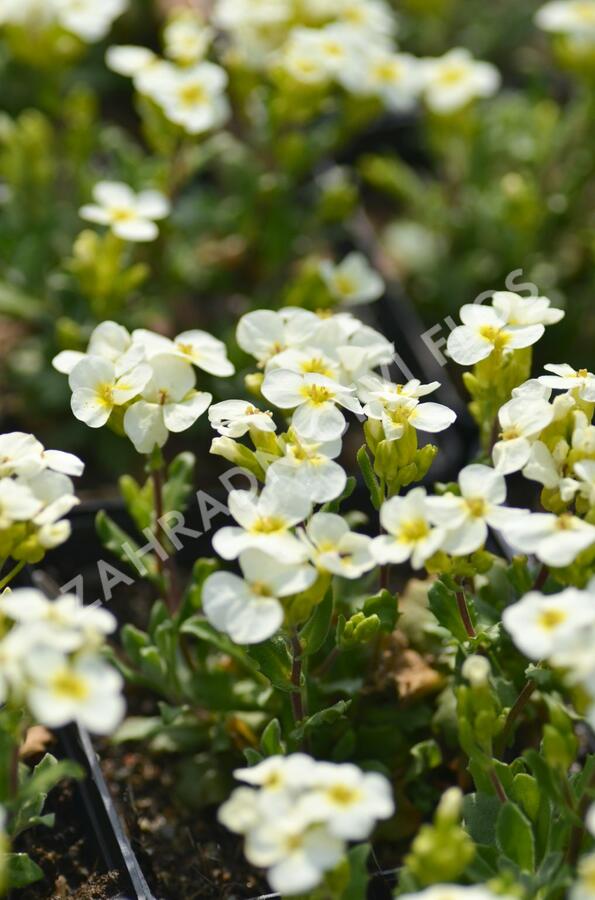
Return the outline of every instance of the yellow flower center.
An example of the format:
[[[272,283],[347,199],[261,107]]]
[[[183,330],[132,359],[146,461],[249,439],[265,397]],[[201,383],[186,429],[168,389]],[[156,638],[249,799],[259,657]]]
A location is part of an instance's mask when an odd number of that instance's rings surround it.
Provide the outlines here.
[[[314,405],[321,405],[333,399],[334,393],[328,388],[324,386],[316,384],[307,384],[302,386],[301,391],[302,395],[311,403]]]
[[[575,11],[579,19],[580,19],[586,24],[595,24],[595,6],[593,3],[585,2],[577,2],[575,6]]]
[[[169,396],[169,392],[165,389],[160,389],[158,392],[158,402],[160,405],[164,405],[168,402]]]
[[[346,295],[352,293],[355,287],[353,279],[346,275],[341,273],[339,273],[334,276],[334,284],[338,292]]]
[[[546,630],[553,630],[559,625],[567,619],[567,613],[559,609],[548,609],[540,613],[538,620],[540,626]]]
[[[104,406],[109,407],[113,406],[113,388],[112,384],[105,382],[97,386],[97,395],[100,403]]]
[[[588,370],[583,368],[577,371],[575,377],[580,379],[587,378],[589,374]]]
[[[203,86],[197,83],[189,83],[181,87],[178,92],[178,97],[181,103],[188,106],[204,103],[208,97]]]
[[[74,672],[64,669],[57,673],[52,679],[51,684],[54,692],[63,698],[71,699],[79,701],[85,700],[89,694],[89,689],[85,680]]]
[[[572,515],[566,513],[559,516],[555,526],[557,530],[565,531],[572,530],[573,526],[573,519]]]
[[[499,436],[501,440],[511,440],[517,438],[521,436],[519,430],[517,426],[510,426],[502,431]]]
[[[389,83],[398,79],[402,74],[403,67],[395,61],[388,60],[378,64],[374,68],[374,74],[379,81]]]
[[[439,79],[440,83],[446,86],[450,86],[456,84],[465,79],[467,75],[467,67],[461,64],[454,63],[443,67],[439,74]]]
[[[414,543],[427,537],[430,531],[428,524],[423,518],[415,518],[402,523],[399,532],[399,540],[406,543]]]
[[[337,784],[328,789],[327,794],[332,801],[334,803],[341,806],[347,806],[351,805],[359,799],[360,792],[354,788],[343,785]]]
[[[125,208],[112,208],[111,213],[112,217],[115,222],[123,222],[128,221],[135,218],[135,214],[132,210]]]
[[[466,499],[466,505],[471,516],[475,518],[483,518],[485,515],[487,507],[486,502],[483,498],[472,498]]]
[[[510,335],[493,325],[484,325],[479,328],[479,334],[488,341],[493,344],[495,349],[502,349],[510,342]]]
[[[285,526],[285,522],[282,518],[274,516],[260,516],[254,522],[250,529],[254,533],[269,534],[283,530]]]
[[[253,582],[251,585],[251,589],[253,593],[260,597],[268,597],[272,596],[270,591],[268,587],[264,583],[260,582]]]
[[[186,343],[178,343],[177,346],[180,352],[187,356],[195,356],[195,351],[194,347],[190,344]]]
[[[303,362],[300,367],[302,372],[305,373],[321,374],[327,377],[332,377],[333,373],[331,369],[327,366],[322,358],[318,357],[312,357]]]

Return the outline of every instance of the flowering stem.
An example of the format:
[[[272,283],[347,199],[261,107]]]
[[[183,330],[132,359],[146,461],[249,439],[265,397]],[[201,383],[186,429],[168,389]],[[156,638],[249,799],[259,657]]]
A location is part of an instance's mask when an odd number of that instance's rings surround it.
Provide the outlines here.
[[[545,584],[549,575],[549,567],[544,563],[541,567],[539,572],[533,585],[532,590],[541,590]]]
[[[515,723],[529,702],[537,686],[535,681],[528,680],[519,694],[508,714],[502,731],[498,740],[497,754],[501,755],[505,750],[513,728]]]
[[[26,563],[25,560],[22,560],[16,564],[9,572],[0,582],[0,590],[2,590],[11,582],[13,578],[17,576],[24,567]]]
[[[164,516],[164,505],[163,496],[165,463],[161,451],[156,447],[149,459],[149,470],[153,485],[154,525],[154,535],[159,544],[166,550],[167,539],[161,523]],[[178,602],[175,574],[172,565],[173,561],[169,554],[164,560],[157,552],[156,557],[157,568],[163,582],[166,605],[173,616],[177,610]]]
[[[488,771],[488,776],[493,787],[500,802],[503,804],[507,803],[508,799],[506,793],[502,784],[494,768],[490,768]]]
[[[461,619],[468,637],[472,639],[476,637],[476,633],[470,615],[466,600],[465,593],[462,587],[456,593],[456,599]]]
[[[291,700],[293,715],[296,724],[304,719],[305,715],[304,702],[301,683],[302,669],[302,649],[297,630],[294,630],[291,640],[293,659],[291,675],[291,679],[294,689],[291,694]]]

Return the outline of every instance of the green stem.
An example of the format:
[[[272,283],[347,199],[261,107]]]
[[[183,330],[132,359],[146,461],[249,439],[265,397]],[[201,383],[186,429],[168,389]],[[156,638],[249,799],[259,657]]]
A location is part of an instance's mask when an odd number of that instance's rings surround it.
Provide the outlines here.
[[[24,567],[27,561],[24,560],[19,561],[0,582],[0,591],[4,589],[12,580],[13,578],[17,576]]]
[[[497,754],[499,756],[503,753],[506,748],[515,723],[525,709],[537,687],[536,681],[528,680],[510,710],[507,717],[502,731],[498,739]]]
[[[471,639],[476,638],[476,633],[471,618],[467,604],[464,589],[461,587],[456,593],[456,599],[459,612],[463,625],[468,636]]]

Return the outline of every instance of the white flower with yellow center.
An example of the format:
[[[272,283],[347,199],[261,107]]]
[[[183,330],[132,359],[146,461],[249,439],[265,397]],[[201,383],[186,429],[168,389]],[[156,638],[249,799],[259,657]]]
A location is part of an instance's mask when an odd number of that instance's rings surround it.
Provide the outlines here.
[[[364,255],[358,252],[351,252],[337,266],[327,260],[323,260],[320,265],[320,274],[330,293],[335,300],[346,305],[356,305],[370,302],[379,298],[384,293],[384,283],[382,278],[369,264]]]
[[[260,788],[263,793],[278,794],[282,792],[300,792],[310,787],[314,780],[316,765],[311,757],[302,753],[294,753],[287,757],[276,755],[267,758],[253,766],[234,770],[235,778],[252,786]]]
[[[545,326],[557,323],[566,316],[564,311],[551,306],[551,300],[545,296],[527,297],[512,292],[500,291],[494,293],[492,297],[492,305],[500,317],[504,319],[508,325],[521,326],[540,324]]]
[[[80,502],[74,495],[74,486],[70,478],[61,473],[45,470],[27,479],[17,480],[29,488],[41,504],[39,512],[32,518],[32,522],[38,529],[36,537],[41,546],[50,549],[64,542],[70,536],[71,528],[69,521],[60,521]]]
[[[536,22],[539,27],[547,31],[560,34],[564,34],[582,41],[595,41],[595,0],[554,0],[554,2],[547,3],[538,10],[535,17]]]
[[[163,37],[166,55],[181,65],[189,65],[197,62],[204,58],[214,35],[213,30],[205,24],[201,17],[189,9],[179,9],[169,19],[163,32]]]
[[[239,321],[236,333],[236,337],[239,347],[257,360],[260,366],[264,366],[269,360],[289,348],[298,348],[308,344],[320,325],[320,320],[315,313],[295,307],[287,307],[278,311],[268,310],[258,310],[245,314]]]
[[[440,58],[423,60],[421,64],[425,100],[431,110],[439,114],[449,114],[457,111],[475,99],[489,97],[496,93],[501,83],[500,73],[491,63],[474,60],[470,52],[462,48],[455,48]]]
[[[140,73],[145,71],[155,64],[158,58],[154,52],[148,48],[136,45],[113,45],[107,49],[105,59],[107,67],[119,74],[128,77],[136,78]]]
[[[486,542],[488,535],[488,526],[499,530],[511,528],[516,521],[521,525],[529,515],[526,510],[512,508],[503,506],[506,498],[506,483],[504,477],[492,468],[479,464],[472,464],[461,470],[458,481],[460,496],[451,493],[427,498],[429,513],[433,521],[447,531],[441,549],[455,556],[463,556],[479,550]]]
[[[358,394],[362,402],[369,402],[373,400],[378,400],[386,404],[397,402],[403,398],[409,398],[418,399],[432,393],[440,387],[440,383],[436,381],[424,385],[419,379],[412,379],[404,384],[390,382],[373,373],[369,373],[358,380]]]
[[[95,734],[108,734],[115,729],[123,717],[125,708],[122,692],[123,680],[120,674],[111,666],[96,656],[85,656],[70,660],[61,653],[51,648],[42,646],[33,651],[28,665],[30,680],[26,695],[28,705],[33,715],[38,722],[51,728],[60,727],[75,720]]]
[[[286,565],[256,549],[247,549],[240,554],[239,562],[243,578],[228,572],[215,572],[206,579],[202,593],[202,605],[208,621],[217,629],[227,634],[238,644],[260,643],[275,634],[283,623],[284,611],[280,599],[305,590],[316,580],[316,571],[308,565]]]
[[[311,822],[324,822],[332,835],[347,841],[364,840],[373,830],[377,821],[390,818],[395,808],[391,786],[384,776],[373,772],[365,773],[356,766],[348,763],[338,765],[331,763],[319,762],[316,767],[312,786],[298,806],[298,813]]]
[[[574,515],[567,513],[558,516],[548,513],[533,513],[505,524],[505,535],[507,540],[515,549],[524,553],[532,553],[542,562],[551,567],[563,567],[571,564],[581,552],[595,545],[595,527]]]
[[[325,376],[312,373],[301,374],[283,369],[274,369],[266,374],[261,390],[264,397],[280,409],[293,410],[292,425],[298,435],[306,440],[319,441],[331,441],[340,437],[346,426],[345,418],[339,406],[357,414],[362,413],[362,407],[354,394],[355,388],[347,387]]]
[[[116,620],[110,612],[102,608],[83,605],[77,596],[69,594],[60,595],[57,599],[50,601],[38,589],[20,588],[0,596],[0,612],[33,631],[32,641],[42,642],[64,652],[68,652],[91,646],[95,647],[100,644],[104,636],[115,631],[117,624]]]
[[[11,432],[0,436],[0,478],[11,475],[29,477],[47,469],[69,475],[81,475],[84,469],[84,463],[73,454],[56,450],[45,450],[43,446],[32,434],[21,432]]]
[[[555,389],[577,392],[579,398],[591,403],[595,403],[595,375],[586,369],[575,370],[569,364],[548,364],[543,367],[552,375],[539,376],[539,380],[542,385]]]
[[[466,886],[455,884],[436,884],[418,892],[412,893],[407,893],[400,895],[401,900],[513,900],[513,895],[496,894],[487,888],[480,885],[476,886]]]
[[[425,487],[413,488],[405,497],[394,497],[383,503],[380,513],[380,522],[386,534],[381,535],[373,540],[371,550],[377,562],[383,565],[389,563],[402,563],[410,558],[412,567],[417,569],[422,567],[426,560],[439,550],[445,537],[445,530],[436,526],[431,518]]]
[[[155,222],[164,218],[169,214],[170,208],[169,202],[161,192],[154,190],[144,190],[137,194],[127,185],[119,182],[103,181],[96,184],[93,190],[94,203],[84,205],[79,211],[82,218],[93,223],[109,226],[114,234],[124,241],[143,242],[156,240],[158,234],[158,228]]]
[[[38,514],[42,507],[41,501],[37,498],[26,484],[20,484],[10,478],[0,478],[0,530],[10,528],[14,522],[28,521]]]
[[[506,354],[514,350],[528,347],[537,342],[544,334],[544,324],[533,324],[524,326],[510,325],[494,308],[476,304],[465,304],[459,312],[463,325],[457,327],[450,333],[447,343],[447,354],[460,365],[473,365],[488,357],[495,351]]]
[[[69,376],[69,384],[72,391],[71,407],[75,417],[92,428],[98,428],[106,424],[114,408],[125,404],[141,393],[152,377],[152,368],[146,364],[142,364],[117,378],[115,365],[107,359],[97,356],[86,356],[75,365]]]
[[[318,348],[310,347],[308,348],[289,348],[280,352],[271,358],[266,365],[265,369],[267,373],[275,369],[284,369],[303,374],[319,374],[338,381],[343,371],[339,360],[331,357]]]
[[[51,5],[55,8],[55,13],[60,24],[64,29],[71,32],[86,42],[94,42],[102,40],[107,34],[114,20],[126,11],[128,4],[128,0],[103,0],[99,3],[95,0],[51,0]]]
[[[333,461],[341,453],[341,443],[339,439],[329,442],[309,442],[301,440],[295,433],[290,432],[284,443],[284,454],[281,458],[274,460],[267,470],[266,481],[281,492],[292,488],[303,494],[313,503],[326,503],[341,495],[346,485],[347,476],[342,466]]]
[[[375,567],[376,562],[371,552],[372,541],[368,536],[352,531],[341,515],[320,512],[313,515],[306,527],[305,532],[300,530],[300,537],[312,562],[319,570],[350,579],[355,579]]]
[[[191,134],[201,134],[220,127],[226,122],[230,114],[230,108],[225,92],[228,78],[225,70],[219,66],[204,60],[191,67],[185,68],[170,67],[166,70],[161,68],[158,79],[152,79],[152,95],[162,108],[167,118]]]
[[[237,438],[241,437],[252,429],[265,432],[272,433],[276,431],[276,425],[271,412],[260,410],[251,403],[244,400],[226,400],[212,405],[209,409],[208,415],[211,426],[222,436]]]
[[[183,360],[169,355],[159,355],[152,358],[150,365],[150,377],[140,392],[141,397],[126,410],[123,423],[124,430],[139,453],[150,453],[155,446],[162,447],[167,440],[169,432],[177,433],[187,430],[208,409],[213,395],[195,389],[196,377],[192,366]]]
[[[77,363],[88,356],[99,356],[112,362],[115,367],[115,373],[118,377],[145,360],[145,355],[142,347],[134,342],[127,329],[115,322],[107,320],[98,325],[91,334],[86,353],[70,350],[66,350],[59,353],[52,360],[53,367],[61,373],[69,375]]]
[[[444,405],[432,402],[420,403],[417,398],[403,394],[397,394],[389,400],[373,399],[364,405],[364,412],[367,417],[373,420],[381,421],[386,440],[391,441],[398,440],[402,437],[409,426],[416,430],[428,433],[436,433],[446,430],[456,419],[456,413]]]
[[[419,62],[414,56],[404,53],[395,53],[381,47],[371,47],[361,57],[354,59],[354,65],[343,73],[342,80],[343,85],[354,94],[378,97],[388,109],[397,111],[408,110],[414,105],[422,87],[421,67]]]
[[[368,31],[377,38],[390,38],[396,30],[397,22],[393,10],[382,0],[338,0],[336,15],[343,21],[364,31]],[[315,6],[319,4],[320,0],[311,0]]]
[[[225,559],[236,559],[242,551],[249,549],[258,549],[284,563],[291,564],[303,562],[307,557],[307,550],[292,532],[293,527],[306,519],[311,510],[311,504],[307,498],[293,491],[282,495],[272,486],[265,486],[258,497],[252,492],[239,490],[230,492],[228,500],[229,510],[239,527],[228,526],[221,529],[213,536],[213,547],[218,554]]]
[[[539,437],[542,431],[554,420],[554,408],[542,397],[531,395],[520,395],[514,397],[500,408],[498,415],[500,427],[499,438],[493,448],[493,460],[496,471],[505,475],[521,470],[529,461],[533,444]]]
[[[595,459],[585,459],[574,464],[573,469],[573,477],[565,477],[560,483],[560,493],[563,500],[568,502],[574,499],[577,495],[588,502],[589,506],[595,506]]]
[[[235,368],[228,358],[226,346],[223,342],[207,332],[196,329],[183,332],[178,335],[172,340],[166,337],[144,329],[138,329],[133,332],[132,338],[135,346],[142,348],[146,357],[150,361],[157,356],[167,355],[181,359],[215,376],[226,377],[234,374]]]
[[[524,596],[520,601],[506,608],[502,616],[503,623],[516,645],[524,655],[533,660],[547,659],[564,642],[567,637],[577,631],[595,624],[595,602],[592,594],[575,588],[568,588],[558,594],[548,595],[533,591]]]

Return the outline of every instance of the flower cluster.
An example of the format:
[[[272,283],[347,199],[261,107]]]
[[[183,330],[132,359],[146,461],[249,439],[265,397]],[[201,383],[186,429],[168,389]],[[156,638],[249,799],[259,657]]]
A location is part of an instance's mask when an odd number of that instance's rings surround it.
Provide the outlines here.
[[[580,694],[586,699],[586,719],[595,728],[595,658],[592,650],[595,645],[595,578],[589,584],[585,590],[570,587],[556,594],[545,595],[537,591],[530,592],[517,603],[504,609],[503,624],[522,653],[536,662],[544,662],[561,671],[567,684],[577,690],[577,706],[581,706]]]
[[[57,27],[87,43],[98,42],[107,35],[114,20],[124,12],[128,5],[127,0],[103,0],[99,3],[94,0],[45,0],[41,4],[36,0],[4,0],[0,7],[0,25],[15,25],[23,27],[46,28]]]
[[[194,366],[212,375],[227,376],[234,372],[223,343],[204,331],[194,330],[183,332],[173,340],[141,328],[131,334],[122,326],[109,320],[100,324],[92,333],[86,353],[75,351],[63,351],[55,357],[53,364],[58,371],[69,376],[69,384],[72,391],[71,405],[74,415],[90,427],[97,428],[107,424],[128,436],[139,453],[148,454],[166,443],[169,433],[186,431],[206,410],[212,401],[212,394],[197,389]]]
[[[252,864],[267,869],[267,876],[272,888],[284,895],[299,894],[313,889],[344,859],[349,841],[361,841],[368,837],[379,820],[390,818],[395,809],[390,783],[384,776],[373,772],[364,772],[354,765],[319,762],[304,754],[296,753],[286,757],[272,756],[251,767],[234,771],[236,778],[248,785],[237,788],[219,810],[219,819],[228,829],[245,836],[245,855]]]
[[[166,218],[170,209],[169,203],[161,192],[154,190],[144,190],[136,195],[127,185],[117,182],[97,182],[93,190],[94,203],[84,205],[80,211],[81,218],[91,222],[110,227],[113,234],[125,241],[142,242],[151,241],[158,237],[158,228],[154,221]]]
[[[85,466],[75,455],[55,450],[46,450],[33,435],[20,432],[0,434],[0,559],[4,562],[11,557],[21,565],[25,562],[38,562],[44,555],[46,550],[61,544],[70,536],[70,523],[64,518],[78,502],[70,476],[80,476]]]
[[[54,728],[76,720],[95,733],[107,734],[113,731],[123,717],[122,678],[100,655],[107,635],[116,629],[116,621],[112,614],[101,608],[83,606],[77,597],[66,594],[53,601],[49,600],[37,589],[20,588],[0,595],[0,658],[1,662],[0,701],[11,709],[26,708],[34,721]]]
[[[595,0],[553,0],[539,9],[536,15],[536,22],[544,30],[568,37],[579,45],[592,45],[595,41]]]

